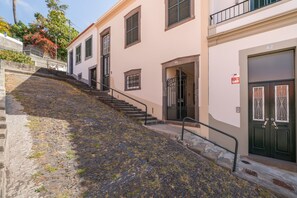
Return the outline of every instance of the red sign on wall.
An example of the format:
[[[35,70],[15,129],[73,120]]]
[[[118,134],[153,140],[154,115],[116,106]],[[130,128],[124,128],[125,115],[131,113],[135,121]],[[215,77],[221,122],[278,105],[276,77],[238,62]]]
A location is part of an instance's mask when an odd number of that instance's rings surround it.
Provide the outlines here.
[[[231,78],[231,84],[240,84],[240,76],[238,74],[234,74]]]

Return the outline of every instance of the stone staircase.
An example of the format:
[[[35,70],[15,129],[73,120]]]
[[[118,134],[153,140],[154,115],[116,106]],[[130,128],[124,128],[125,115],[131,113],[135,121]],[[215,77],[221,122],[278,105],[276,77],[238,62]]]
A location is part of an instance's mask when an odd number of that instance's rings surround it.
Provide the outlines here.
[[[146,115],[146,112],[142,110],[123,100],[120,100],[108,94],[108,92],[102,91],[96,91],[97,93],[96,95],[97,99],[106,104],[119,111],[123,113],[127,116],[131,118],[144,124]],[[149,114],[147,116],[147,120],[146,124],[149,125],[160,124],[164,122],[160,121],[156,118]]]

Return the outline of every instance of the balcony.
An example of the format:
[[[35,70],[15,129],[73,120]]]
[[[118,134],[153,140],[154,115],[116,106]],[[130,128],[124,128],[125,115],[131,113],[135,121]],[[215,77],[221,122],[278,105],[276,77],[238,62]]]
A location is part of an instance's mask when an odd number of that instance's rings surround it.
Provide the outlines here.
[[[210,16],[210,25],[215,25],[234,18],[245,14],[251,12],[269,5],[278,2],[282,0],[246,0],[242,2],[215,13],[211,15]]]

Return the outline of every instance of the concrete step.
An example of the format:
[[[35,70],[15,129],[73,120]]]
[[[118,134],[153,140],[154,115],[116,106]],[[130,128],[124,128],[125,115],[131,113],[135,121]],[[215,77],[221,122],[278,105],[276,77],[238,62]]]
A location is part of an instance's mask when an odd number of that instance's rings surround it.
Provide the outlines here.
[[[114,103],[112,104],[116,107],[134,107],[134,106],[128,103]]]
[[[144,117],[145,116],[145,112],[136,112],[134,113],[126,114],[130,117]],[[153,115],[147,114],[148,117],[151,116]]]
[[[164,124],[164,122],[156,119],[154,120],[147,120],[146,126],[147,125],[153,125],[160,124]],[[140,121],[143,123],[144,125],[144,121]]]
[[[144,121],[145,119],[144,115],[143,117],[132,117],[140,121]],[[147,118],[147,122],[149,120],[157,120],[157,118],[150,116],[148,116]],[[129,117],[131,117],[130,115]]]
[[[123,111],[140,111],[142,110],[135,107],[115,107],[115,108],[120,110]]]

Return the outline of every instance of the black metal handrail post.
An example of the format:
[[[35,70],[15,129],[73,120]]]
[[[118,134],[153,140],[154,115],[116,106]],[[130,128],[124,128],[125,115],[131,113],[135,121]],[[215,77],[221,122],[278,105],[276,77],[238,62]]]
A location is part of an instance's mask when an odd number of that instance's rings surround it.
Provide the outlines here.
[[[235,172],[236,170],[237,157],[238,151],[238,140],[234,136],[227,134],[227,133],[215,128],[205,124],[199,121],[193,119],[189,117],[185,117],[183,120],[182,129],[181,139],[183,142],[184,137],[185,125],[186,120],[190,120],[191,121],[199,124],[213,130],[222,134],[234,140],[235,142],[235,149],[233,162],[233,167],[232,171]],[[187,130],[190,133],[200,137],[199,135],[191,132]],[[229,150],[221,146],[219,147],[223,148],[229,151]],[[208,141],[213,143],[212,141],[208,140]],[[217,145],[216,142],[215,145]],[[205,139],[204,137],[203,139]]]
[[[144,125],[148,124],[147,123],[147,114],[148,116],[147,109],[147,105],[141,102],[140,101],[133,98],[132,97],[125,94],[108,86],[102,83],[98,82],[95,80],[90,80],[94,82],[95,82],[95,83],[100,85],[112,91],[111,92],[112,97],[111,100],[113,104],[114,92],[115,92],[124,96],[144,106],[145,110],[145,116]]]

